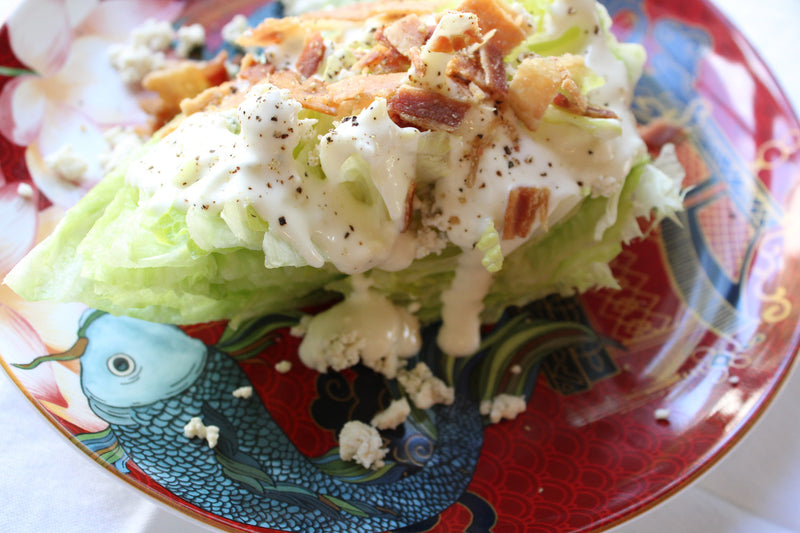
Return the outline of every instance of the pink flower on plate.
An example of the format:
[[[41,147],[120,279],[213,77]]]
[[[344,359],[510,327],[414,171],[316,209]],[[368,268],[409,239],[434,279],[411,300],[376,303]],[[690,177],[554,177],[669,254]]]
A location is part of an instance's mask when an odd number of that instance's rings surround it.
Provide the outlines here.
[[[173,20],[182,11],[182,2],[161,0],[26,0],[7,22],[10,45],[16,57],[30,69],[31,74],[21,74],[6,84],[0,94],[0,133],[16,144],[26,146],[26,163],[35,185],[53,203],[67,207],[72,205],[102,177],[102,169],[97,157],[108,148],[102,132],[110,127],[144,124],[148,118],[138,105],[135,94],[124,84],[109,63],[108,51],[109,45],[125,42],[130,31],[148,19]],[[86,178],[76,183],[62,178],[45,164],[45,158],[68,146],[72,154],[87,162]]]
[[[75,342],[79,319],[85,308],[83,304],[48,302],[27,302],[10,290],[7,286],[0,284],[0,355],[7,364],[26,364],[41,356],[66,351]],[[86,431],[96,431],[105,427],[105,423],[92,413],[85,398],[80,392],[80,376],[75,362],[57,362],[53,361],[25,371],[11,366],[9,372],[25,391],[50,412]],[[0,187],[0,225],[8,229],[0,241],[0,278],[34,245],[48,235],[63,215],[63,210],[55,205],[37,213],[35,195],[29,198],[18,193],[18,182]]]
[[[44,363],[33,369],[14,369],[13,373],[14,377],[27,393],[37,400],[50,412],[88,432],[99,431],[108,425],[92,412],[85,396],[81,391],[80,377],[76,362],[63,362],[53,361]],[[4,347],[3,357],[9,364],[26,364],[40,356],[54,351],[28,321],[12,309],[0,303],[0,339]],[[77,316],[73,313],[60,313],[58,318],[71,320],[77,332]]]
[[[3,236],[0,240],[0,281],[13,267],[34,245],[38,223],[35,192],[28,185],[17,182],[5,184],[0,180],[0,227],[4,228]],[[30,196],[24,193],[20,194],[21,187],[28,187],[30,191]]]

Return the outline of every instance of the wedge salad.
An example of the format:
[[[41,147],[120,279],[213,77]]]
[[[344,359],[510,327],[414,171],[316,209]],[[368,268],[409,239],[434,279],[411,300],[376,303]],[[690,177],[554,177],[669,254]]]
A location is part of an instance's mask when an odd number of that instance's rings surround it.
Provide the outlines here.
[[[28,300],[80,301],[94,308],[153,321],[183,324],[225,319],[239,321],[264,314],[342,300],[300,325],[302,360],[316,369],[342,368],[359,361],[394,377],[398,360],[419,350],[419,325],[442,320],[437,343],[447,355],[469,355],[477,349],[481,324],[493,322],[507,306],[521,305],[554,293],[566,294],[618,286],[608,265],[625,243],[642,236],[641,219],[653,224],[681,209],[682,170],[669,146],[654,160],[647,152],[629,105],[646,56],[640,45],[620,43],[612,34],[607,10],[593,0],[481,0],[443,1],[389,0],[356,4],[266,20],[238,37],[243,56],[237,73],[181,101],[179,110],[143,147],[119,164],[68,213],[53,233],[17,265],[4,282]]]

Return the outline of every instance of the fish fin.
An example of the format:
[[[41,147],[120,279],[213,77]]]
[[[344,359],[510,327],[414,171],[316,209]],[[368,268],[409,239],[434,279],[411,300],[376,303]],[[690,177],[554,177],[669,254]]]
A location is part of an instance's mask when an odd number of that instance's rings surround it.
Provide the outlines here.
[[[458,395],[467,395],[475,401],[488,400],[502,393],[529,398],[533,391],[542,361],[555,352],[567,348],[585,344],[622,348],[618,342],[600,335],[588,324],[572,320],[558,320],[540,317],[535,309],[530,306],[508,309],[501,318],[483,338],[478,352],[469,358],[455,358],[442,353],[434,342],[422,344],[432,347],[420,353],[420,359],[428,364],[436,375],[455,388]],[[433,324],[423,334],[430,337],[436,335],[438,325]]]
[[[111,428],[108,427],[103,430],[95,432],[81,433],[74,436],[77,441],[91,451],[93,455],[97,456],[105,462],[112,465],[120,472],[126,474],[130,472],[127,466],[130,457],[120,444]]]
[[[250,455],[239,449],[239,443],[235,427],[225,415],[211,406],[208,402],[204,402],[201,408],[204,424],[219,427],[219,439],[214,449],[216,458],[226,476],[245,485],[248,489],[263,495],[265,487],[275,487],[274,481],[264,470],[260,463]]]
[[[262,495],[265,493],[265,487],[274,487],[275,484],[271,477],[262,470],[259,466],[255,466],[251,464],[245,464],[227,456],[219,450],[215,450],[215,456],[222,469],[223,474],[233,480],[243,484],[249,491]]]
[[[235,328],[230,326],[225,330],[215,347],[239,361],[248,359],[256,356],[273,343],[278,330],[296,325],[300,320],[302,313],[296,313],[279,313],[271,314],[239,323]]]
[[[337,509],[351,515],[362,518],[370,518],[379,517],[396,518],[398,514],[394,511],[360,501],[351,501],[345,500],[329,495],[319,495],[320,500]]]

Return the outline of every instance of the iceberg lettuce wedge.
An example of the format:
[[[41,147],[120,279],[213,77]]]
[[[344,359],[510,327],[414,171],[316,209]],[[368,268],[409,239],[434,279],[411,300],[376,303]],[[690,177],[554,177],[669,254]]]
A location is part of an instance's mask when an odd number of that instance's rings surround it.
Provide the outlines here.
[[[627,242],[640,235],[638,217],[670,217],[681,207],[680,166],[670,150],[655,162],[649,162],[626,104],[644,60],[640,46],[619,44],[609,31],[607,13],[589,0],[574,3],[583,9],[581,17],[564,17],[566,27],[551,28],[551,10],[564,8],[561,1],[525,0],[534,34],[504,52],[508,77],[514,76],[514,59],[531,54],[586,54],[587,63],[561,73],[573,99],[594,98],[619,110],[619,118],[598,118],[554,105],[551,96],[534,132],[526,127],[517,110],[499,104],[457,76],[433,80],[452,87],[466,87],[480,101],[447,127],[412,127],[392,117],[392,96],[373,97],[367,107],[336,116],[302,105],[289,88],[266,83],[251,86],[241,105],[184,119],[166,143],[157,138],[129,165],[114,170],[67,213],[55,231],[22,260],[4,281],[27,300],[81,301],[91,307],[153,321],[186,324],[222,319],[236,320],[330,301],[351,290],[348,274],[365,273],[372,287],[400,306],[411,306],[422,323],[442,318],[442,294],[450,287],[464,257],[478,249],[479,274],[492,276],[479,313],[482,321],[493,321],[508,305],[521,305],[552,293],[571,294],[597,287],[617,287],[609,264]],[[438,36],[458,44],[463,20],[455,15],[432,18]],[[524,209],[515,231],[508,231],[512,193],[541,204]],[[411,95],[438,90],[425,85],[430,79],[407,77]],[[447,66],[453,58],[445,49],[425,52]],[[326,78],[340,70],[322,62]],[[363,52],[360,47],[344,44],[349,55]],[[478,54],[479,42],[463,49]],[[449,102],[439,93],[435,102]]]

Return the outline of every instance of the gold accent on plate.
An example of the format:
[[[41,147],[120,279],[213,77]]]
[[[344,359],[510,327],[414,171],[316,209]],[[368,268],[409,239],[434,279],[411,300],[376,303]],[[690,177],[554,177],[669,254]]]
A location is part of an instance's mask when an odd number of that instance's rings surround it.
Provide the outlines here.
[[[791,302],[786,296],[788,291],[783,287],[779,287],[771,294],[761,292],[758,296],[759,300],[767,304],[762,308],[760,316],[763,321],[768,324],[774,324],[782,321],[790,316],[793,307]]]
[[[766,141],[759,146],[755,160],[753,163],[753,168],[756,173],[763,170],[771,170],[787,162],[789,157],[800,150],[800,130],[793,128],[785,139],[773,139]],[[777,152],[777,157],[771,157],[768,154]]]

